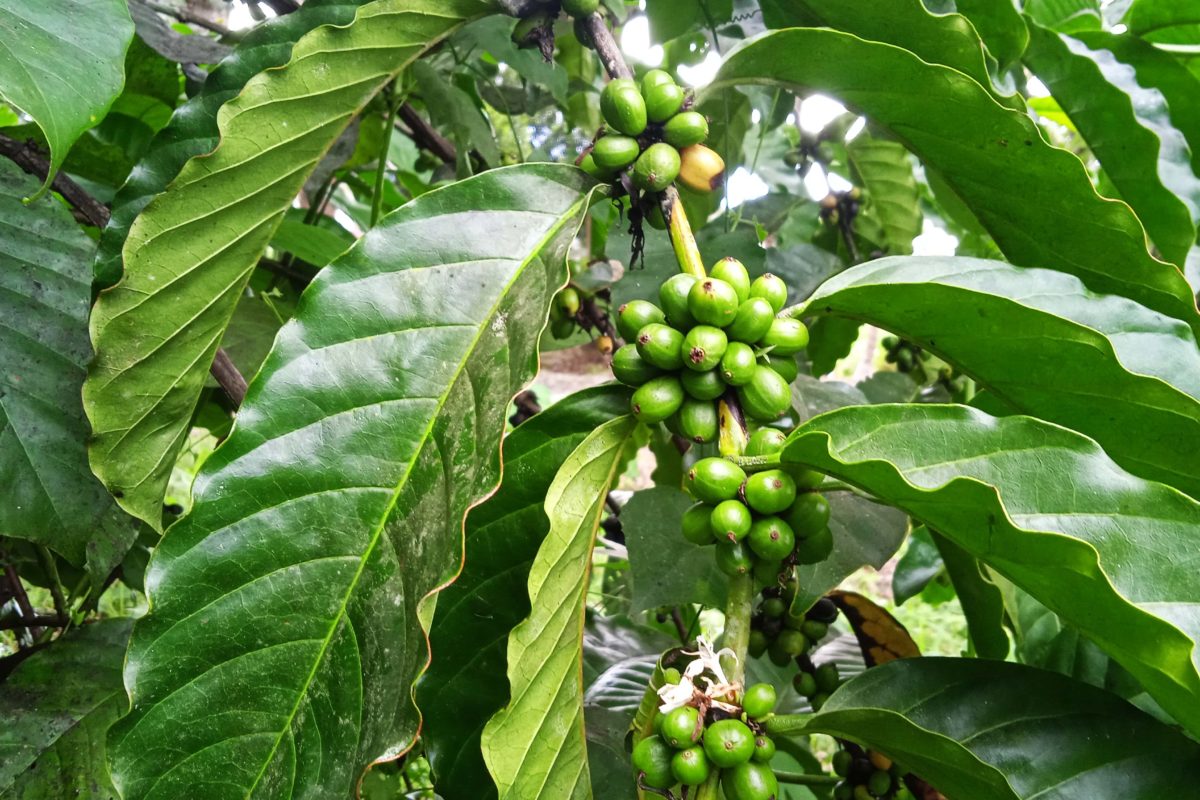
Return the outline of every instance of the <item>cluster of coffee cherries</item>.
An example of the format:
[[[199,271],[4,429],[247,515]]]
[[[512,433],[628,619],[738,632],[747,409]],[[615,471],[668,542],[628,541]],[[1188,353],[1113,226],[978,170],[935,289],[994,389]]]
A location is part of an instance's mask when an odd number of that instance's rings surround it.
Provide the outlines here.
[[[805,471],[790,472],[780,468],[747,474],[738,466],[725,458],[710,457],[698,460],[686,474],[686,488],[697,502],[684,513],[681,527],[685,539],[697,545],[715,545],[715,563],[723,573],[732,576],[752,574],[759,583],[768,587],[778,583],[780,574],[790,569],[807,552],[809,540],[828,522],[828,512],[820,495],[808,490],[819,481],[819,475]],[[748,455],[770,452],[782,445],[784,434],[774,429],[762,429],[752,436],[747,448]],[[796,473],[803,487],[798,486]]]
[[[768,764],[775,753],[775,744],[761,729],[759,722],[772,714],[776,701],[776,692],[770,684],[760,683],[748,687],[741,698],[741,714],[716,706],[683,705],[664,713],[656,712],[653,724],[655,733],[638,743],[633,750],[632,762],[641,786],[666,792],[677,786],[691,787],[706,783],[714,769],[720,771],[720,784],[726,800],[774,800],[778,795],[778,781]],[[666,670],[667,682],[679,683],[680,675],[677,670]]]
[[[663,283],[659,292],[661,308],[648,301],[632,300],[618,308],[617,328],[628,343],[613,355],[612,368],[617,380],[636,388],[631,401],[632,414],[648,425],[663,421],[677,434],[697,443],[710,442],[717,437],[719,412],[717,400],[733,387],[748,419],[767,422],[776,420],[791,408],[790,381],[796,377],[797,366],[793,356],[808,344],[808,331],[801,321],[776,316],[786,302],[787,290],[783,280],[769,273],[751,281],[744,265],[732,257],[717,262],[706,279],[678,273]]]
[[[702,114],[687,108],[691,101],[687,91],[678,85],[667,71],[655,68],[645,74],[640,83],[628,78],[610,80],[601,93],[600,107],[606,125],[590,150],[579,162],[583,169],[598,180],[613,181],[626,169],[634,185],[646,192],[661,192],[676,180],[697,191],[707,192],[719,185],[724,173],[724,162],[717,153],[701,144],[708,136],[708,122]]]
[[[549,330],[553,337],[560,340],[570,338],[578,329],[593,335],[593,342],[601,354],[609,356],[614,350],[613,331],[607,312],[610,295],[607,287],[592,293],[574,285],[568,285],[557,293],[551,305]]]
[[[866,750],[851,742],[842,742],[842,748],[832,757],[833,772],[844,780],[834,787],[833,800],[914,800],[914,796],[902,781],[906,772],[885,755],[876,751]]]
[[[852,220],[859,214],[862,194],[858,187],[853,187],[845,191],[828,193],[820,202],[820,218],[828,222],[833,223]]]

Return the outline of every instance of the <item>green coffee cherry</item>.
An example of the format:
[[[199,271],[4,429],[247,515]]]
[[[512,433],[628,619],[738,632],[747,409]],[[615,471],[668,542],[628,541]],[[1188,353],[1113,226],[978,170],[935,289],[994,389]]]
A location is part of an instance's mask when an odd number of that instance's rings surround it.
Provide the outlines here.
[[[683,364],[681,352],[684,336],[676,329],[663,323],[652,323],[642,328],[637,337],[637,349],[644,361],[665,370],[678,370]]]
[[[746,477],[744,471],[738,466],[727,459],[716,457],[702,458],[695,463],[686,475],[685,483],[690,493],[699,500],[716,504],[734,498]]]
[[[790,475],[781,470],[768,470],[750,475],[747,479],[744,491],[747,502],[752,509],[760,514],[776,514],[790,508],[796,499],[796,490],[794,482]]]
[[[790,383],[794,381],[799,373],[799,367],[794,357],[790,355],[780,355],[773,353],[759,357],[758,363],[768,367],[776,372],[785,382]]]
[[[761,609],[764,616],[772,618],[778,618],[783,616],[787,609],[785,603],[779,597],[773,597],[765,600],[762,604]]]
[[[693,111],[684,111],[677,114],[666,122],[663,127],[663,134],[666,142],[677,148],[685,148],[702,142],[708,137],[709,127],[706,118],[700,113]]]
[[[689,291],[688,300],[688,310],[694,319],[701,323],[723,328],[732,323],[738,308],[736,290],[729,284],[716,278],[706,278],[695,283]]]
[[[747,541],[753,553],[760,558],[769,561],[778,561],[790,555],[795,543],[794,535],[790,527],[780,518],[773,516],[759,518],[753,523]]]
[[[722,280],[729,284],[734,288],[737,295],[739,304],[744,302],[749,298],[750,277],[746,268],[738,259],[731,257],[724,257],[712,266],[708,273],[710,277]]]
[[[855,787],[852,796],[853,800],[874,800],[867,786],[864,784]],[[813,709],[817,709],[815,705]],[[823,705],[824,701],[820,703]],[[814,698],[814,703],[816,702]]]
[[[738,395],[743,409],[748,416],[757,421],[768,422],[776,420],[791,408],[791,393],[789,385],[772,369],[758,365],[749,382],[738,388]]]
[[[745,343],[736,341],[728,343],[720,363],[720,375],[727,385],[739,386],[749,382],[757,365],[753,349]]]
[[[782,647],[778,638],[774,639],[776,640],[771,641],[768,647],[767,652],[769,660],[775,665],[779,667],[785,667],[792,663],[794,656],[785,651]]]
[[[667,230],[668,224],[662,212],[661,207],[658,202],[650,202],[648,207],[644,206],[644,219],[649,223],[651,227],[657,230]]]
[[[562,0],[562,10],[573,17],[583,17],[596,12],[599,7],[600,0]]]
[[[833,537],[830,529],[826,527],[803,539],[798,540],[794,549],[794,554],[798,564],[816,564],[828,558],[833,549]]]
[[[660,734],[667,744],[677,749],[684,749],[689,747],[699,740],[703,730],[699,724],[699,712],[695,707],[683,706],[668,712],[665,716]]]
[[[521,49],[538,47],[539,29],[549,28],[553,23],[553,18],[549,13],[541,12],[519,19],[511,35],[511,41]]]
[[[752,297],[741,303],[738,308],[733,321],[729,326],[727,332],[730,339],[751,344],[756,343],[765,336],[770,329],[772,322],[775,318],[773,309],[766,299],[758,297]]]
[[[701,372],[714,369],[720,362],[727,348],[727,337],[721,329],[706,325],[697,325],[689,330],[683,338],[681,349],[683,364],[690,369]]]
[[[663,190],[674,181],[679,172],[680,162],[678,151],[670,145],[661,142],[650,145],[637,159],[632,174],[633,182],[642,190],[657,192]]]
[[[835,774],[840,777],[846,777],[849,773],[850,767],[854,759],[852,754],[846,750],[842,749],[833,754],[831,765]],[[815,686],[815,680],[813,685]]]
[[[766,652],[769,642],[764,632],[756,629],[750,632],[748,646],[748,654],[754,658],[759,658]]]
[[[745,451],[745,455],[754,456],[769,455],[780,451],[786,439],[786,435],[782,431],[772,428],[762,428],[750,436]],[[788,520],[790,525],[792,520]]]
[[[822,692],[831,693],[837,689],[841,682],[837,665],[832,662],[827,662],[817,666],[814,675],[818,689]]]
[[[631,759],[635,771],[643,774],[643,781],[648,786],[659,789],[666,789],[674,785],[675,780],[671,767],[671,762],[674,752],[660,736],[650,736],[638,743],[634,748]]]
[[[798,490],[811,490],[817,488],[824,480],[824,475],[820,472],[796,465],[787,465],[787,469],[792,476],[796,483]]]
[[[791,507],[783,517],[791,526],[799,539],[804,539],[817,533],[828,526],[831,515],[830,505],[824,496],[816,492],[806,492],[798,495]]]
[[[709,520],[709,531],[710,539],[733,541],[740,541],[748,535],[754,522],[749,509],[738,500],[725,500],[718,504],[712,509]]]
[[[616,173],[613,170],[601,168],[596,162],[592,152],[588,152],[579,162],[579,166],[589,175],[597,180],[604,182],[609,182],[614,178]]]
[[[679,410],[684,398],[684,393],[679,381],[675,376],[665,375],[650,380],[634,391],[631,401],[631,409],[634,416],[642,423],[653,424],[665,420]]]
[[[915,800],[914,796],[908,788],[904,786],[900,786],[893,795],[892,800]]]
[[[827,635],[829,626],[826,623],[815,620],[805,620],[800,629],[813,643],[819,642]]]
[[[721,769],[726,769],[749,762],[754,752],[754,737],[749,728],[738,719],[724,719],[707,726],[703,734],[704,750],[711,763]]]
[[[591,154],[595,164],[599,169],[611,172],[617,172],[632,164],[638,157],[640,153],[640,146],[636,139],[628,136],[608,135],[599,139],[594,146]]]
[[[718,435],[719,422],[717,407],[712,401],[685,397],[683,403],[678,412],[678,426],[681,436],[695,443],[705,443],[713,441]]]
[[[550,327],[551,334],[556,339],[566,339],[574,333],[576,326],[574,320],[566,318],[560,318],[552,321]]]
[[[667,71],[660,69],[651,69],[645,73],[641,81],[640,87],[644,97],[653,87],[666,84],[672,85],[676,84],[673,78]]]
[[[644,361],[638,352],[635,344],[627,344],[618,349],[612,356],[611,368],[617,380],[629,386],[637,387],[662,374],[662,370]]]
[[[766,764],[755,761],[750,761],[736,766],[723,772],[721,776],[721,787],[726,800],[773,800],[778,797],[779,789],[777,778],[771,768]]]
[[[751,761],[767,764],[774,756],[776,752],[776,746],[773,741],[765,734],[758,734],[755,739],[755,750]]]
[[[782,568],[782,562],[777,560],[771,561],[759,559],[755,562],[752,573],[758,587],[760,588],[777,584],[779,575]]]
[[[791,629],[784,629],[777,636],[775,643],[780,649],[791,657],[795,657],[804,654],[808,651],[810,644],[809,640],[799,631]]]
[[[715,564],[721,572],[731,577],[749,574],[753,567],[753,558],[751,552],[740,542],[717,541],[715,551]]]
[[[704,545],[713,544],[715,540],[710,525],[710,517],[714,510],[712,506],[704,503],[696,503],[684,512],[681,522],[682,534],[687,541],[697,545]]]
[[[881,797],[887,794],[892,788],[892,780],[891,776],[888,772],[880,770],[875,770],[870,777],[867,784],[868,790],[874,797]]]
[[[665,313],[667,321],[676,328],[684,329],[692,327],[696,322],[689,310],[688,301],[691,289],[698,281],[694,276],[681,273],[672,276],[661,285],[659,291],[660,304]]]
[[[854,788],[850,783],[842,782],[835,787],[833,795],[834,800],[854,800]]]
[[[690,370],[683,370],[678,376],[685,390],[689,396],[701,400],[714,400],[724,393],[726,386],[721,377],[716,370],[705,372],[697,372]]]
[[[652,323],[662,323],[666,320],[663,311],[653,304],[644,300],[632,300],[618,307],[617,326],[622,337],[628,342],[634,342],[643,327]]]
[[[784,281],[770,273],[766,273],[752,282],[750,292],[750,297],[761,297],[765,299],[771,304],[774,314],[778,314],[784,307],[787,301],[787,287]]]
[[[581,305],[581,298],[578,290],[571,286],[567,286],[558,293],[555,298],[555,303],[560,313],[565,316],[572,317],[579,313]]]
[[[661,83],[646,90],[644,97],[648,121],[655,123],[661,123],[668,120],[680,111],[686,98],[684,89],[673,83]]]
[[[768,331],[758,343],[764,347],[772,347],[772,355],[788,356],[799,352],[805,348],[809,341],[809,334],[807,328],[800,320],[776,317],[772,322]]]
[[[682,679],[682,675],[678,669],[672,667],[663,670],[663,678],[665,684],[678,685]]]
[[[818,689],[815,679],[811,673],[805,672],[798,672],[793,678],[793,686],[797,693],[804,697],[808,698],[817,693]],[[837,755],[835,754],[834,758],[835,772],[837,768]],[[844,777],[846,773],[841,772],[837,772],[837,774]]]
[[[743,697],[742,706],[746,714],[753,719],[760,719],[767,716],[774,710],[777,700],[775,689],[770,683],[758,683],[747,688]]]
[[[603,117],[611,128],[629,136],[638,136],[645,130],[647,122],[646,104],[635,82],[630,79],[612,79],[605,87],[601,94],[600,105]]]
[[[711,766],[702,746],[696,745],[679,752],[674,755],[671,762],[672,771],[678,782],[686,786],[697,786],[707,781],[711,771]]]

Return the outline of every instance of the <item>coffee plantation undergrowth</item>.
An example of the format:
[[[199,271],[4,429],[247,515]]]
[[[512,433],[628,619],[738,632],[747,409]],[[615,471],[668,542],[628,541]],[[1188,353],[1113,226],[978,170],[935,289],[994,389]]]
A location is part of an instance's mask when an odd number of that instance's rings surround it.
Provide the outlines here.
[[[668,0],[255,0],[237,5],[0,0],[0,652],[0,799],[150,800],[256,798],[579,800],[1150,800],[1194,796],[1200,777],[1200,660],[1194,537],[1200,529],[1200,275],[1195,262],[1200,183],[1196,15],[1186,2],[1073,3],[840,0],[681,3]]]

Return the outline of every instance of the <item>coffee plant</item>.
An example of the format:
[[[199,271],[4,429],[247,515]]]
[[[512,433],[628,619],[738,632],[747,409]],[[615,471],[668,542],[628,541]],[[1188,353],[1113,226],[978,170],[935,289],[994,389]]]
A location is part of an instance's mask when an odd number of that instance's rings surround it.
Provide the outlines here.
[[[563,800],[1153,800],[1196,797],[1200,778],[1200,310],[1200,3],[1171,0],[0,0],[0,798],[166,800],[301,798]]]

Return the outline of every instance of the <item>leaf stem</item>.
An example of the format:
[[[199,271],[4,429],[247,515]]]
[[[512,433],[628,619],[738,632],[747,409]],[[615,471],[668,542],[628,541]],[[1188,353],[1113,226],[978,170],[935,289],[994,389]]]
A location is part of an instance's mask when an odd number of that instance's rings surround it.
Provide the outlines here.
[[[702,258],[678,193],[673,186],[667,188],[662,194],[660,201],[665,219],[669,220],[668,229],[672,244],[681,272],[692,275],[699,279],[706,278],[706,273]]]
[[[799,785],[824,786],[830,786],[841,782],[840,778],[822,773],[812,774],[789,772],[775,770],[775,777],[779,783]]]
[[[814,716],[811,714],[778,714],[767,718],[762,724],[768,734],[785,736],[794,735],[805,735],[811,732],[806,728]]]
[[[739,466],[746,472],[750,473],[763,471],[776,468],[781,464],[780,454],[777,452],[769,454],[757,456],[727,456],[728,459]]]
[[[387,170],[388,156],[390,149],[390,144],[400,106],[404,103],[402,98],[394,98],[391,102],[377,163],[369,225],[370,229],[375,227],[382,214],[383,200],[383,192]]]
[[[55,560],[49,550],[44,545],[36,544],[36,550],[39,562],[49,581],[51,594],[57,617],[65,620],[68,616],[67,606],[64,595],[64,588],[61,581]]]

